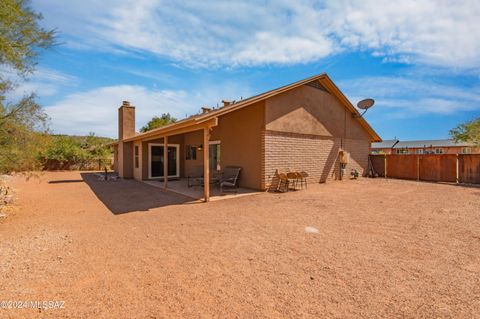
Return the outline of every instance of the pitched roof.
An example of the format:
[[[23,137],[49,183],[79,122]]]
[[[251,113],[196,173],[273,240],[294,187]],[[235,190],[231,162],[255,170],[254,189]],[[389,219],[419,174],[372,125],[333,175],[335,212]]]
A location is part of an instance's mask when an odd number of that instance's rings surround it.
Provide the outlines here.
[[[399,142],[399,140],[395,139],[391,139],[393,140],[384,140],[381,142],[372,143],[371,146],[371,148],[379,148],[383,149],[388,148],[392,148],[395,144]]]
[[[443,139],[441,140],[416,140],[408,141],[390,140],[386,140],[382,142],[378,143],[372,143],[371,146],[373,148],[393,148],[397,149],[408,148],[419,148],[442,147],[459,147],[472,146],[472,144],[467,142],[456,142],[451,139]]]
[[[450,139],[445,139],[443,140],[426,140],[404,141],[400,141],[396,146],[395,144],[395,148],[422,148],[427,147],[425,148],[432,147],[455,147],[472,146],[472,144],[471,143],[463,142],[455,142],[454,140]]]
[[[216,109],[204,114],[195,115],[165,126],[142,133],[126,139],[123,141],[130,141],[157,135],[165,134],[180,127],[191,125],[199,124],[212,118],[220,116],[254,104],[280,94],[291,90],[314,81],[318,80],[323,87],[330,93],[337,97],[343,106],[352,113],[362,126],[370,135],[372,137],[372,141],[379,142],[382,140],[379,136],[360,114],[357,110],[333,82],[326,73],[322,73],[269,91],[247,98],[227,106]]]

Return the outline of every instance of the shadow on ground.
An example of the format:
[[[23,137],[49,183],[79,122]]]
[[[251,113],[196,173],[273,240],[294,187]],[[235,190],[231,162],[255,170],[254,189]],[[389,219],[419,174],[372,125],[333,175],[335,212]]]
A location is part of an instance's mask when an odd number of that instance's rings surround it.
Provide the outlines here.
[[[108,180],[110,181],[99,180],[97,173],[81,173],[82,179],[92,190],[100,201],[114,214],[121,214],[139,211],[147,211],[153,208],[157,208],[166,206],[183,204],[193,201],[189,198],[172,192],[166,192],[160,189],[135,180]]]
[[[72,183],[85,182],[81,179],[77,179],[79,180],[73,179],[71,180],[52,180],[47,183],[52,184],[57,184],[68,183]]]

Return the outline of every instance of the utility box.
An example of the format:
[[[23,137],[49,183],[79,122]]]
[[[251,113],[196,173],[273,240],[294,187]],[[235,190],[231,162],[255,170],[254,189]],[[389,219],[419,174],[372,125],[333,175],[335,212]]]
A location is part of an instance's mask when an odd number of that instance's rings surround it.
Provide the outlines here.
[[[344,150],[340,150],[339,153],[339,160],[340,164],[349,164],[350,154]]]

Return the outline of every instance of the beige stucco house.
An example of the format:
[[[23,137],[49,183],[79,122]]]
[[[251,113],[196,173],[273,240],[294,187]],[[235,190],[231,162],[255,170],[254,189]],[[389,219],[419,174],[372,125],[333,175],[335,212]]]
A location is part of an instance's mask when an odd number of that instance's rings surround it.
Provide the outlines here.
[[[115,153],[114,169],[124,178],[133,178],[138,180],[163,179],[167,188],[168,179],[185,177],[202,165],[206,182],[213,170],[220,170],[226,166],[242,166],[240,187],[263,190],[267,188],[274,178],[277,169],[288,169],[306,171],[309,175],[309,182],[324,182],[329,179],[340,179],[339,151],[348,153],[348,162],[345,167],[347,172],[355,168],[362,174],[367,168],[370,143],[381,141],[380,138],[326,74],[321,74],[239,101],[231,103],[225,102],[223,107],[211,110],[205,109],[202,113],[145,133],[136,133],[135,128],[135,108],[125,101],[119,109],[119,130],[118,143],[114,145]],[[205,186],[205,201],[209,199],[209,186],[207,182]]]

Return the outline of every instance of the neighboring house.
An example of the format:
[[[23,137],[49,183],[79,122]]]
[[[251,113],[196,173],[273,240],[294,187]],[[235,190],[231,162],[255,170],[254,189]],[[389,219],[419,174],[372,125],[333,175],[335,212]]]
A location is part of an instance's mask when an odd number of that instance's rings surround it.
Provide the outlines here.
[[[371,148],[371,154],[465,154],[478,153],[479,151],[471,143],[463,142],[456,142],[450,139],[443,140],[429,140],[409,141],[389,140],[385,140],[381,142],[372,143]]]
[[[323,182],[329,179],[340,179],[339,151],[349,152],[349,160],[344,170],[348,175],[351,169],[356,169],[362,174],[367,168],[370,143],[381,141],[380,138],[326,74],[321,74],[249,98],[234,102],[225,102],[223,107],[216,109],[203,108],[203,113],[182,120],[144,133],[135,133],[135,108],[125,101],[119,109],[119,140],[115,147],[115,169],[122,178],[133,178],[139,180],[173,178],[188,177],[200,164],[206,176],[227,166],[242,166],[240,187],[264,190],[272,183],[277,169],[290,169],[308,172],[310,182]],[[205,200],[209,195],[209,184],[205,188]],[[164,164],[164,157],[168,158]]]

